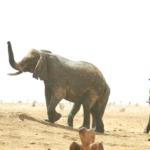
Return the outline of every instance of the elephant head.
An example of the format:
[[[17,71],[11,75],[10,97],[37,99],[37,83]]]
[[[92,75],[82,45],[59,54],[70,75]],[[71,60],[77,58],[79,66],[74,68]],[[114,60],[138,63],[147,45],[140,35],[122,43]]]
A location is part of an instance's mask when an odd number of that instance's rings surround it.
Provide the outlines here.
[[[24,72],[28,72],[33,73],[33,77],[37,79],[40,78],[40,79],[45,81],[48,80],[48,76],[50,68],[49,70],[48,65],[49,67],[48,63],[50,63],[50,58],[52,53],[50,51],[44,50],[39,51],[34,49],[31,50],[21,61],[17,63],[14,58],[14,56],[11,44],[10,42],[7,42],[8,46],[8,50],[9,60],[10,65],[15,69],[18,70],[16,73],[12,73],[9,75],[16,75],[20,74]],[[53,118],[53,122],[58,120],[61,116],[60,114],[55,111],[54,110]],[[49,92],[51,91],[49,90],[48,90]],[[47,107],[48,109],[48,106]]]
[[[48,78],[48,63],[47,65],[48,58],[47,60],[48,54],[52,53],[49,51],[43,50],[39,51],[35,49],[32,49],[21,61],[17,63],[14,58],[14,56],[11,44],[10,42],[7,42],[8,46],[8,48],[9,62],[10,64],[14,69],[19,70],[15,73],[11,73],[8,75],[16,75],[20,74],[24,72],[28,72],[33,73],[33,77],[37,79],[40,78],[42,80],[47,80]]]

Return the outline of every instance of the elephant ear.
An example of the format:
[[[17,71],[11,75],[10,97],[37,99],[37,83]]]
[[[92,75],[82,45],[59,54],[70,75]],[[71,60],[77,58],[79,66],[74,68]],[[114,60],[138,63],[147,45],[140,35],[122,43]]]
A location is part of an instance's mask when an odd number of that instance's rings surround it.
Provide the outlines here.
[[[48,59],[46,54],[41,54],[41,55],[38,61],[33,74],[33,77],[37,79],[40,78],[40,80],[48,80],[48,71],[49,73],[48,66]]]

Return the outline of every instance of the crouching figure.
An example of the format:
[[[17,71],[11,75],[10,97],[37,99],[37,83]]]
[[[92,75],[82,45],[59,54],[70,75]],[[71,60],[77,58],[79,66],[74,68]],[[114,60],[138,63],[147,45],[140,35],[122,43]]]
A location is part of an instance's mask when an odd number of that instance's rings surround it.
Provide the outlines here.
[[[70,150],[104,150],[102,142],[95,142],[95,134],[94,130],[91,129],[87,129],[83,127],[83,129],[82,127],[79,131],[79,134],[81,142],[81,144],[79,144],[76,142],[72,142],[70,146]]]

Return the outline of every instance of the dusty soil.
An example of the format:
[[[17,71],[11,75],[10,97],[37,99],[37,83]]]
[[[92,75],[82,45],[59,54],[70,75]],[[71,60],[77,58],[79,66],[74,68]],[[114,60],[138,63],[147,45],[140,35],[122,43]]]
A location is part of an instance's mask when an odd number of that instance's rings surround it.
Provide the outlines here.
[[[68,128],[66,123],[67,119],[68,112],[70,111],[71,107],[60,109],[58,106],[57,110],[62,113],[62,118],[54,124],[47,124],[42,120],[47,117],[46,113],[46,109],[45,105],[38,104],[34,107],[29,104],[0,104],[0,150],[28,150],[26,149],[35,150],[68,150],[69,146],[72,141],[76,141],[80,143],[77,129],[79,128],[82,123],[82,109],[76,116],[74,122],[74,126],[75,130]],[[106,130],[105,134],[96,134],[96,141],[103,142],[104,148],[106,150],[150,150],[150,134],[144,134],[143,131],[148,119],[149,112],[150,108],[145,106],[107,106],[104,118],[105,130]]]

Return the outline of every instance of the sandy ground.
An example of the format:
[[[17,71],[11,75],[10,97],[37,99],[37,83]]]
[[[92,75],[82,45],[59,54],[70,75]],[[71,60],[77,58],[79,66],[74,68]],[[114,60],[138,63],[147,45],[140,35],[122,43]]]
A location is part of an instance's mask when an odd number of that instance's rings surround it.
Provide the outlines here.
[[[80,143],[78,132],[77,130],[72,130],[66,127],[67,115],[71,108],[70,107],[66,108],[66,106],[62,111],[58,106],[57,109],[62,114],[62,118],[54,124],[50,125],[44,124],[43,119],[47,117],[46,112],[46,108],[44,104],[42,105],[38,104],[34,107],[29,104],[0,104],[0,150],[28,150],[26,149],[35,150],[68,150],[69,146],[72,141],[76,141]],[[143,131],[148,119],[149,112],[150,108],[145,106],[107,106],[107,108],[104,117],[105,130],[106,130],[105,134],[96,134],[96,141],[103,142],[104,148],[106,150],[150,150],[150,134],[144,134]],[[78,129],[82,123],[82,109],[76,116],[74,122],[74,128]]]

